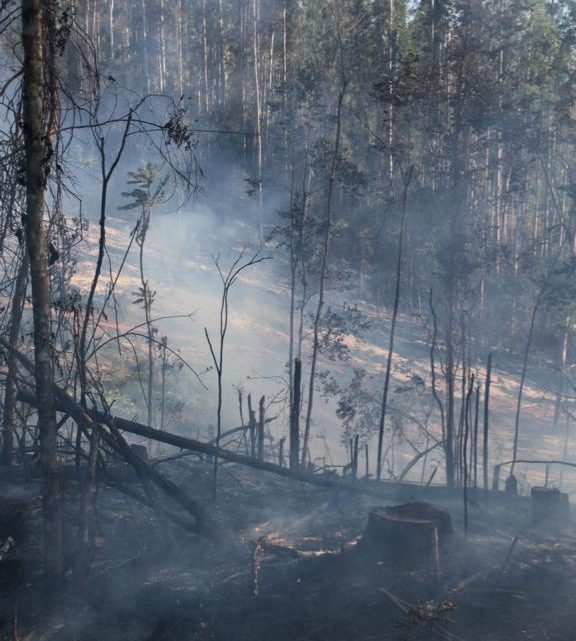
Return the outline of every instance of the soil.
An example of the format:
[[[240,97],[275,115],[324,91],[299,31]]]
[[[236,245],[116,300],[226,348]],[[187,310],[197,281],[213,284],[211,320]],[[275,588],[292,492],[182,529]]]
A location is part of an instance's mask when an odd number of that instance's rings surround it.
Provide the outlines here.
[[[211,501],[210,465],[197,461],[185,460],[164,464],[162,469],[205,505],[217,529],[213,540],[200,539],[173,526],[160,526],[153,513],[112,488],[101,487],[93,520],[94,544],[91,573],[84,591],[75,589],[71,553],[67,588],[47,595],[40,580],[41,518],[35,483],[4,485],[0,497],[16,498],[26,506],[16,528],[0,527],[0,638],[4,641],[47,640],[116,641],[351,641],[437,639],[476,641],[570,641],[576,638],[576,539],[571,522],[533,525],[529,498],[477,493],[469,506],[469,535],[464,534],[462,501],[458,493],[433,497],[432,503],[450,514],[455,531],[442,549],[439,576],[432,558],[409,568],[389,557],[384,560],[373,556],[361,542],[371,509],[402,502],[391,495],[389,501],[315,488],[231,465],[222,466],[216,502]],[[67,550],[74,551],[77,501],[73,484],[66,485]]]

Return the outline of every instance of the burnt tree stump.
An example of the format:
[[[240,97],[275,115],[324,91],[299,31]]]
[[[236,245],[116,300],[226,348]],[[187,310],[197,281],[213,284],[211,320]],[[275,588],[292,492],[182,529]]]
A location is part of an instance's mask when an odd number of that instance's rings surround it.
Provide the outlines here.
[[[30,521],[30,515],[35,506],[34,498],[5,495],[0,495],[0,594],[8,593],[19,587],[23,580],[26,551],[26,544],[29,537]]]
[[[531,488],[532,520],[533,524],[541,524],[560,525],[569,521],[570,511],[569,498],[567,494],[560,492],[558,488],[536,487]]]
[[[145,462],[148,460],[148,451],[146,445],[134,444],[130,444],[130,449],[134,455],[135,455],[141,460]]]
[[[439,562],[439,551],[448,540],[453,530],[449,513],[434,507],[427,502],[415,502],[397,506],[382,508],[374,508],[370,513],[367,526],[362,541],[362,546],[367,553],[379,560],[384,560],[408,567],[418,567],[423,564]]]

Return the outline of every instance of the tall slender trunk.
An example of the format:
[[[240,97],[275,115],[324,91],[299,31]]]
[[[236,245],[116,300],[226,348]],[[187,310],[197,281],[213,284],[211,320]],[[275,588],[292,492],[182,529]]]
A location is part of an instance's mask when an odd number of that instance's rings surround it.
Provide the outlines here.
[[[396,36],[394,27],[395,11],[395,0],[389,0],[389,17],[388,40],[388,62],[389,84],[388,119],[388,160],[389,178],[392,183],[395,168],[394,157],[394,99],[394,92],[393,77],[394,73],[395,41]]]
[[[484,401],[483,430],[483,485],[485,490],[489,489],[488,467],[489,455],[489,405],[492,369],[492,353],[489,353],[487,362]]]
[[[514,473],[518,447],[520,426],[521,404],[527,371],[529,355],[532,343],[536,317],[540,302],[540,296],[538,296],[535,303],[532,311],[529,329],[524,354],[523,363],[517,401],[515,419],[515,428],[514,433],[512,462],[510,474]]]
[[[225,107],[227,96],[227,85],[226,54],[226,40],[224,26],[224,17],[223,4],[222,0],[218,0],[219,46],[219,65],[220,87],[220,106]]]
[[[300,409],[301,399],[301,360],[296,357],[294,365],[294,378],[291,382],[293,391],[290,410],[290,421],[289,446],[290,450],[289,459],[289,466],[292,471],[297,471],[299,464],[299,443],[300,439],[299,428]]]
[[[177,0],[177,12],[176,16],[177,28],[177,39],[178,43],[177,47],[178,67],[178,87],[179,95],[183,97],[184,91],[184,49],[183,44],[184,30],[181,22],[187,18],[183,18],[182,0]]]
[[[252,17],[253,35],[252,39],[253,47],[253,64],[256,116],[257,161],[257,183],[258,207],[257,220],[260,242],[263,242],[262,210],[263,204],[263,178],[262,174],[263,166],[262,104],[261,87],[259,58],[260,54],[259,38],[259,0],[252,0]]]
[[[152,302],[150,289],[148,281],[145,276],[144,265],[144,248],[146,231],[143,231],[142,241],[139,244],[139,264],[140,278],[143,295],[143,301],[147,334],[147,355],[148,359],[147,378],[147,396],[146,400],[147,412],[147,425],[154,428],[154,413],[153,394],[154,372],[154,346],[153,339],[154,329],[152,324],[151,307]],[[149,213],[143,213],[143,225],[147,230]],[[144,223],[144,217],[147,219]]]
[[[307,458],[313,408],[317,362],[319,347],[319,337],[321,316],[325,301],[326,280],[332,230],[332,216],[333,194],[340,152],[342,116],[342,107],[346,89],[346,81],[343,77],[337,105],[336,130],[331,167],[329,177],[326,206],[326,214],[324,224],[319,282],[318,303],[316,309],[313,326],[313,338],[310,375],[308,387],[308,399],[305,423],[305,428],[302,445],[301,466],[305,466]]]
[[[115,57],[114,50],[115,43],[114,36],[114,18],[115,0],[109,0],[109,16],[108,14],[109,22],[108,28],[109,30],[109,54],[110,62],[113,62]]]
[[[391,373],[395,336],[395,333],[400,300],[405,228],[406,219],[408,190],[413,169],[414,168],[410,168],[409,173],[405,178],[403,187],[400,229],[396,267],[396,275],[395,292],[388,349],[385,378],[382,398],[378,437],[377,464],[377,481],[381,480],[382,466],[382,457],[384,430]]]
[[[54,358],[51,327],[47,234],[43,223],[44,193],[48,159],[44,139],[43,113],[45,84],[43,50],[44,34],[44,18],[41,0],[22,0],[22,39],[24,56],[22,93],[23,103],[22,120],[25,152],[26,200],[26,242],[30,264],[33,313],[36,396],[38,400],[38,427],[40,439],[40,455],[44,478],[43,499],[44,553],[46,575],[51,581],[58,582],[63,578],[63,541],[60,485],[57,452],[57,430],[55,405],[53,395],[53,366]]]
[[[429,305],[433,326],[433,331],[430,349],[431,392],[439,408],[441,420],[442,438],[443,443],[445,443],[446,435],[446,430],[445,409],[437,390],[436,381],[436,370],[435,353],[437,345],[438,331],[438,324],[437,315],[434,307],[432,290],[429,291]]]
[[[147,93],[150,93],[151,81],[150,76],[149,53],[148,30],[147,3],[147,0],[141,0],[142,24],[142,34],[141,43],[143,56],[145,79],[146,83]]]
[[[164,0],[160,0],[159,5],[159,13],[160,13],[158,30],[159,42],[159,62],[158,66],[159,78],[159,88],[160,92],[164,92],[166,85],[166,53],[165,30],[165,4]]]
[[[455,482],[454,451],[455,413],[455,369],[454,356],[453,317],[454,313],[453,288],[451,284],[449,287],[448,314],[446,333],[446,365],[445,369],[446,391],[446,435],[444,444],[446,468],[446,481],[448,486],[453,486]]]
[[[206,4],[206,0],[202,0],[202,41],[203,63],[203,70],[204,106],[205,111],[207,114],[210,110],[209,85],[208,58],[208,44],[207,23]]]
[[[559,362],[560,373],[558,386],[556,396],[554,411],[554,419],[553,423],[555,432],[558,425],[562,405],[562,401],[564,389],[564,384],[568,352],[569,337],[570,317],[567,316],[564,323],[563,336],[561,346]]]

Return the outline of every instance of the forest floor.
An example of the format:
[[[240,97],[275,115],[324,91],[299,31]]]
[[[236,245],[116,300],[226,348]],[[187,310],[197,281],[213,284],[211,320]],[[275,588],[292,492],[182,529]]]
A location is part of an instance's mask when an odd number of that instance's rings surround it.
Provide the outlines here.
[[[361,541],[371,507],[399,503],[393,495],[381,499],[313,487],[233,465],[221,465],[217,500],[211,501],[211,466],[191,459],[162,464],[163,470],[204,504],[216,529],[212,540],[200,539],[176,529],[160,528],[152,512],[113,489],[102,486],[94,519],[95,547],[91,573],[84,596],[72,590],[49,599],[37,588],[41,527],[39,506],[34,504],[27,518],[28,542],[0,556],[0,637],[1,641],[286,641],[372,641],[434,639],[477,641],[572,641],[576,627],[576,539],[573,525],[567,522],[561,529],[549,530],[531,525],[530,501],[525,497],[479,494],[470,504],[468,537],[464,535],[461,493],[449,498],[433,497],[433,503],[450,512],[455,532],[441,554],[440,577],[427,562],[409,568],[368,555]],[[73,549],[76,502],[73,484],[65,486],[69,545]],[[37,489],[33,484],[12,486],[12,496],[33,495]],[[414,486],[414,500],[431,500],[422,487]],[[23,560],[23,568],[16,574],[9,562],[12,555]],[[0,494],[9,495],[7,484]]]

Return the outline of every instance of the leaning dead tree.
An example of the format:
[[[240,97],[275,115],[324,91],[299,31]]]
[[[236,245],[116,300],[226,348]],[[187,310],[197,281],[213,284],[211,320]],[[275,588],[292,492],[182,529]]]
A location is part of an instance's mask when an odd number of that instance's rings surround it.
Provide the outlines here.
[[[95,432],[99,433],[101,443],[109,448],[134,468],[145,489],[149,482],[154,484],[179,506],[187,511],[195,522],[187,524],[187,528],[202,534],[208,534],[211,530],[201,507],[185,492],[177,485],[162,475],[146,463],[132,451],[122,435],[120,430],[127,431],[114,418],[108,415],[84,408],[69,394],[52,381],[49,392],[53,407],[73,419],[79,431],[91,442],[91,435]],[[31,374],[34,370],[34,363],[23,354],[12,349],[7,339],[0,335],[0,345],[6,350],[10,350],[24,370]],[[35,393],[21,389],[18,393],[18,399],[38,408],[41,403]],[[148,428],[152,434],[162,434],[152,428]],[[102,420],[103,416],[107,416],[106,421]]]

